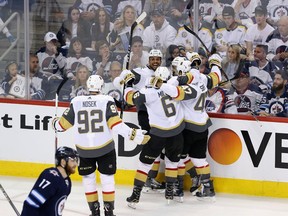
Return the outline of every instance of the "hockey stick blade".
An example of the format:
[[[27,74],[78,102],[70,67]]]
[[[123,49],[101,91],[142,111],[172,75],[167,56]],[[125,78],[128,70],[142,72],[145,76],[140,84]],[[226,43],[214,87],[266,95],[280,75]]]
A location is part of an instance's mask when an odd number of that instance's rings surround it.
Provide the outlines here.
[[[146,18],[147,14],[145,11],[141,14],[140,15],[136,20],[135,22],[138,24],[141,22]]]
[[[208,54],[209,56],[210,52],[209,49],[207,47],[197,34],[193,31],[186,25],[184,25],[184,29],[196,37],[203,46],[206,51]]]

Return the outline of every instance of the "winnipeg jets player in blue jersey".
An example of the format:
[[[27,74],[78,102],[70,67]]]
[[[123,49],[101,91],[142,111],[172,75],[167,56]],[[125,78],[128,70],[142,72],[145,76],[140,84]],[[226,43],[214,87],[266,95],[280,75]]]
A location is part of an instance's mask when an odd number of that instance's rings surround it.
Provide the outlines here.
[[[23,208],[21,216],[61,216],[67,199],[71,191],[71,186],[70,174],[74,174],[79,160],[79,156],[75,149],[63,146],[58,148],[55,154],[55,163],[56,167],[47,168],[41,173],[31,191],[28,196],[24,202]]]

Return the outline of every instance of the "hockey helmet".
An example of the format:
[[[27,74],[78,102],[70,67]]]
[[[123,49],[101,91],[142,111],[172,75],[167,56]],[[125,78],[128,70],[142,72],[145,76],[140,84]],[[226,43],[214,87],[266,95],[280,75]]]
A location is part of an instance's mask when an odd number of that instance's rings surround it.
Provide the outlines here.
[[[56,151],[55,156],[55,165],[57,166],[61,164],[61,160],[64,159],[67,163],[69,159],[73,159],[77,161],[78,164],[79,160],[79,155],[77,151],[69,147],[63,146],[59,147]]]
[[[88,79],[86,83],[87,85],[88,90],[91,92],[101,92],[104,85],[104,81],[102,77],[98,75],[91,75]]]
[[[149,58],[152,57],[160,57],[162,60],[163,57],[162,52],[160,50],[156,49],[152,49],[149,53]]]
[[[166,67],[161,66],[157,68],[154,74],[156,78],[157,77],[161,78],[161,80],[165,82],[168,81],[169,77],[170,79],[171,74],[170,70]]]
[[[178,70],[178,75],[184,75],[191,70],[191,62],[187,60],[183,60],[185,61],[180,62],[176,68],[177,72]]]

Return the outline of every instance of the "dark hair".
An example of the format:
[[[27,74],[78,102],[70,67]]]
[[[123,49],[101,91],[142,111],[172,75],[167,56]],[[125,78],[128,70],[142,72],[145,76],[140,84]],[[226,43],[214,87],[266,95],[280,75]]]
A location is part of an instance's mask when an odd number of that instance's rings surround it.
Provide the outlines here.
[[[277,74],[281,75],[281,76],[284,80],[288,80],[288,78],[287,71],[285,70],[276,70],[275,72],[275,76]]]
[[[96,52],[99,56],[99,50],[100,46],[104,45],[105,43],[109,48],[109,44],[107,40],[99,40],[101,41],[97,41],[96,44]]]
[[[68,12],[67,21],[68,19],[71,23],[72,22],[71,15],[72,10],[78,10],[79,14],[80,12],[80,11],[78,7],[72,6],[68,8]]]
[[[268,46],[263,44],[257,44],[256,47],[261,48],[262,48],[267,55],[268,52]]]
[[[141,42],[139,43],[143,44],[143,41],[141,37],[139,36],[134,36],[132,39],[132,45],[137,42]]]
[[[98,40],[102,40],[106,38],[106,37],[110,31],[110,17],[108,13],[105,8],[104,8],[101,7],[96,10],[95,9],[95,14],[94,23],[93,23],[91,28],[92,34],[94,34],[96,41]],[[106,16],[104,27],[103,33],[102,34],[99,20],[99,15],[102,10],[105,14]],[[93,36],[92,37],[93,39]]]
[[[174,58],[172,55],[174,50],[177,49],[178,49],[180,48],[176,45],[174,44],[170,44],[172,45],[169,45],[166,51],[166,67],[169,67],[171,64]]]
[[[82,40],[78,37],[73,37],[70,42],[69,48],[68,51],[68,57],[75,57],[75,53],[76,54],[73,48],[73,44],[76,42],[80,42],[82,44],[82,48],[81,53],[82,55],[85,51],[84,45]]]

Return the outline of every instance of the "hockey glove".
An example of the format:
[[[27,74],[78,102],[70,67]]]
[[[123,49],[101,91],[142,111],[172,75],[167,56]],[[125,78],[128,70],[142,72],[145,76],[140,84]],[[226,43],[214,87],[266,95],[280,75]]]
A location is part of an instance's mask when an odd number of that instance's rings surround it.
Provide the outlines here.
[[[154,88],[160,88],[163,82],[163,80],[159,77],[152,76],[149,81],[150,86]]]
[[[131,87],[133,82],[134,82],[135,78],[135,75],[129,70],[124,70],[120,75],[121,80],[120,83],[122,86],[125,82],[125,86],[126,85],[128,86]]]
[[[63,130],[61,130],[57,129],[56,123],[57,125],[58,123],[58,122],[60,119],[60,117],[55,117],[52,121],[52,127],[55,132],[63,132]]]
[[[145,144],[149,141],[151,137],[148,135],[144,135],[148,132],[147,131],[139,129],[132,128],[130,132],[129,133],[130,140],[131,140],[137,144]]]
[[[219,67],[220,70],[222,67],[221,63],[222,61],[222,57],[221,59],[220,55],[215,53],[216,54],[211,55],[208,60],[209,64],[209,68],[213,68],[211,67],[214,66],[214,65]]]

